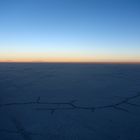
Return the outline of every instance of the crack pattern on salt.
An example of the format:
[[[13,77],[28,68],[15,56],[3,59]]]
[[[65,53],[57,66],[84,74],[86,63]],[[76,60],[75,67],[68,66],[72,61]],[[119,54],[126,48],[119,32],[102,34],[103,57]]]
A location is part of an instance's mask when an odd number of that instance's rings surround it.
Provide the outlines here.
[[[74,100],[67,102],[43,102],[41,101],[41,97],[38,97],[35,101],[23,102],[14,102],[10,103],[0,104],[0,109],[6,107],[22,106],[29,105],[44,105],[45,107],[45,108],[35,108],[35,110],[40,111],[50,111],[51,114],[53,114],[56,112],[54,111],[63,110],[85,110],[95,112],[97,110],[101,110],[110,108],[121,111],[126,112],[127,112],[128,114],[129,110],[122,107],[122,105],[129,105],[135,107],[140,107],[140,105],[138,104],[132,103],[131,101],[135,99],[140,98],[140,93],[139,91],[136,95],[128,97],[125,98],[120,101],[117,102],[109,105],[99,106],[93,106],[87,107],[89,106],[84,106],[76,105],[76,101],[78,100]],[[15,118],[11,117],[11,121],[12,121],[16,128],[16,130],[2,129],[0,129],[0,132],[11,133],[16,134],[20,134],[24,140],[32,140],[31,136],[36,135],[41,136],[46,135],[47,137],[47,134],[31,132],[26,131],[25,129],[20,122]],[[55,106],[53,107],[46,107],[48,105],[48,106],[53,105]]]

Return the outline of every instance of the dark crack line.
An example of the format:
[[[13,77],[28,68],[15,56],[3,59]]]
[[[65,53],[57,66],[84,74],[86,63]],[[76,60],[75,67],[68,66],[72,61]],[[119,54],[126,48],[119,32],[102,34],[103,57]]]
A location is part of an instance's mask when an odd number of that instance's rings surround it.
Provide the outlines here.
[[[117,106],[113,106],[114,109],[126,112],[130,113],[129,112],[128,110]]]
[[[120,101],[117,103],[110,105],[103,106],[91,107],[86,107],[78,106],[73,103],[64,103],[66,104],[72,107],[73,108],[37,108],[37,110],[53,110],[53,112],[57,110],[77,110],[75,109],[79,110],[77,109],[81,110],[79,109],[84,110],[89,110],[93,112],[96,110],[104,109],[111,108],[122,111],[126,112],[130,112],[128,110],[121,107],[119,106],[126,104],[130,104],[128,105],[140,107],[139,105],[135,104],[131,104],[130,101],[139,97],[140,97],[140,93],[137,94],[137,95],[130,97],[126,97],[124,100]],[[60,102],[59,104],[61,104]]]
[[[139,107],[140,107],[140,105],[128,102],[127,103],[127,104],[132,106]]]
[[[118,102],[110,105],[89,107],[83,106],[79,106],[75,104],[76,100],[75,100],[68,102],[41,102],[41,98],[39,96],[35,101],[25,102],[18,102],[3,104],[0,105],[0,108],[8,106],[13,106],[30,105],[53,105],[57,106],[55,107],[36,108],[36,110],[44,111],[43,110],[51,111],[51,114],[54,114],[55,111],[60,110],[88,110],[94,112],[96,110],[98,110],[112,108],[116,110],[127,112],[129,112],[128,110],[121,107],[121,106],[126,104],[127,105],[138,107],[140,107],[140,105],[132,103],[131,102],[132,100],[140,97],[140,93],[137,94],[137,95],[129,97],[127,97],[121,101]],[[12,133],[21,135],[24,140],[32,140],[31,136],[34,135],[42,136],[45,135],[47,136],[47,134],[39,133],[30,132],[26,131],[20,122],[15,118],[11,118],[11,119],[15,126],[17,130],[13,131],[14,130],[4,129],[0,129],[0,132],[7,133]],[[65,107],[66,106],[68,107]]]
[[[76,100],[75,100],[68,102],[41,102],[41,98],[39,97],[35,100],[37,101],[23,102],[18,102],[12,103],[2,104],[1,103],[0,108],[8,106],[13,106],[30,105],[54,105],[58,107],[37,108],[35,109],[37,110],[44,111],[42,110],[47,110],[51,111],[51,115],[52,114],[57,110],[88,110],[94,112],[96,110],[111,108],[122,111],[126,112],[130,112],[128,110],[121,107],[119,107],[125,104],[128,104],[132,106],[135,106],[140,107],[140,105],[134,104],[130,102],[130,101],[139,97],[140,97],[140,93],[137,93],[139,94],[129,97],[127,97],[121,101],[118,102],[110,105],[100,106],[87,107],[85,106],[79,106],[75,104]],[[64,107],[67,106],[69,107]]]
[[[0,129],[0,132],[8,133],[17,134],[21,134],[21,131],[15,131],[17,130],[13,131],[15,130],[4,129]],[[26,131],[27,134],[30,135],[34,135],[41,136],[46,135],[48,134],[38,133],[30,132]],[[26,138],[26,140],[27,140],[27,139]]]
[[[24,140],[32,140],[32,139],[28,132],[25,130],[20,121],[16,120],[18,119],[12,117],[11,119],[15,126],[18,132],[22,137]]]

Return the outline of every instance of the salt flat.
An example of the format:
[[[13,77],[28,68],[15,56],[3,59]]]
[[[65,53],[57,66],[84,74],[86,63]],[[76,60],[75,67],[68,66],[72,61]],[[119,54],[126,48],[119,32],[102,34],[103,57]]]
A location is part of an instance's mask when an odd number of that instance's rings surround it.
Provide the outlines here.
[[[61,63],[57,64],[53,63],[0,63],[0,140],[94,140],[140,140],[140,65],[136,64],[63,64]]]

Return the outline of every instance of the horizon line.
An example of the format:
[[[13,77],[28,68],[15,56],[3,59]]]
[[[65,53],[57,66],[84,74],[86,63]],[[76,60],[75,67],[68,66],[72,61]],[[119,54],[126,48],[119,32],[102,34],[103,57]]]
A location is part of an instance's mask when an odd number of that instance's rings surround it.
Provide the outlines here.
[[[92,61],[85,61],[87,62],[82,61],[84,62],[80,61],[74,61],[76,62],[72,61],[66,61],[68,62],[64,61],[58,61],[60,62],[56,61],[52,61],[54,62],[48,61],[0,61],[0,63],[59,63],[57,64],[62,63],[73,63],[77,64],[75,63],[88,64],[140,64],[140,62],[136,62],[138,61],[134,62],[130,61],[131,62],[127,61],[113,61],[115,62],[111,61],[97,61],[99,62],[94,61],[90,62]]]

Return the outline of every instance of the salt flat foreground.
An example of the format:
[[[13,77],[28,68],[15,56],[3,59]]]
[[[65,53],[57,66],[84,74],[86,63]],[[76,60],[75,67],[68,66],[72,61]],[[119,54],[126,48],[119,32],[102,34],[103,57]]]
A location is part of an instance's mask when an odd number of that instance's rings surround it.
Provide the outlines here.
[[[37,64],[29,63],[1,63],[0,66],[0,140],[140,140],[140,65],[134,65],[126,64],[122,65],[114,64],[59,64],[35,63]]]

